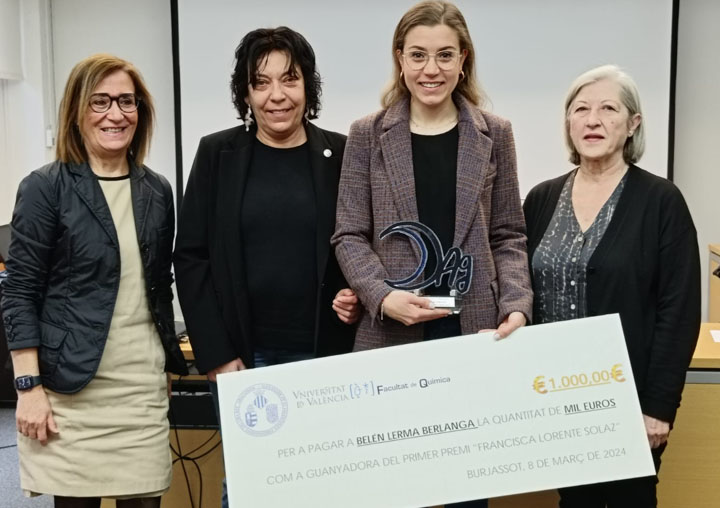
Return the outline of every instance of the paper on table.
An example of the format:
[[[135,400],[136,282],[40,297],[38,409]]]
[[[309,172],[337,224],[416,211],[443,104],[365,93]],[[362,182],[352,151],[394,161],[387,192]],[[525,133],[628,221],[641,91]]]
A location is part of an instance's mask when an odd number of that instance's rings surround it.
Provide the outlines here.
[[[720,342],[720,330],[710,330],[710,332],[714,342]]]

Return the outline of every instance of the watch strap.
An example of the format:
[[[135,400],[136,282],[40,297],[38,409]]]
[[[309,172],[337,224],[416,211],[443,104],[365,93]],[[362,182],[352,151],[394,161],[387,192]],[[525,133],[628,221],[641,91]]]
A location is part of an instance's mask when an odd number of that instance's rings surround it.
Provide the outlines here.
[[[15,388],[20,391],[28,390],[34,387],[42,384],[42,380],[41,376],[36,376],[26,375],[15,378]]]

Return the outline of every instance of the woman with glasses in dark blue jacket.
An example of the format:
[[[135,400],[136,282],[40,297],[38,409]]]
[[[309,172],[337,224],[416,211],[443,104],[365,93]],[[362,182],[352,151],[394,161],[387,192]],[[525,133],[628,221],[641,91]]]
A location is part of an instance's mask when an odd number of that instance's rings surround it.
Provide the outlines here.
[[[169,436],[166,370],[187,373],[175,335],[171,286],[171,254],[174,226],[173,196],[168,182],[142,164],[149,147],[154,116],[152,99],[138,71],[129,62],[107,55],[96,55],[79,62],[71,72],[60,107],[57,160],[27,176],[20,185],[11,225],[7,280],[3,288],[3,319],[16,376],[18,445],[21,486],[27,495],[52,494],[56,507],[99,507],[101,497],[115,498],[120,508],[160,507],[160,496],[168,489],[172,475]]]

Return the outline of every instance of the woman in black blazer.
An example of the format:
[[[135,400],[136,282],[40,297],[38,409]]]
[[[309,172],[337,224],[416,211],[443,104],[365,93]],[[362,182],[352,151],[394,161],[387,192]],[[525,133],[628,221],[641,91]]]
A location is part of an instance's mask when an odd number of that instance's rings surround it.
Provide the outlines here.
[[[613,313],[620,315],[652,453],[657,470],[679,404],[687,370],[698,336],[700,320],[700,277],[697,238],[691,216],[680,192],[672,183],[634,166],[644,150],[644,132],[638,92],[631,78],[615,66],[603,66],[586,72],[574,81],[566,99],[566,140],[572,163],[579,165],[568,174],[539,184],[528,194],[524,207],[528,231],[528,249],[535,296],[533,316],[536,324]],[[624,507],[640,508],[656,506],[656,476],[560,489],[561,508]]]
[[[169,445],[167,369],[182,375],[188,373],[174,332],[171,261],[175,214],[169,182],[142,164],[148,150],[154,118],[153,102],[137,69],[127,61],[108,55],[94,55],[78,63],[72,70],[60,106],[57,160],[29,174],[20,185],[12,221],[7,280],[3,285],[3,320],[13,360],[18,401],[16,414],[21,485],[27,495],[52,494],[55,508],[98,508],[102,497],[116,497],[118,508],[160,507],[160,496],[169,488],[172,472]]]
[[[316,70],[314,52],[303,36],[286,27],[254,30],[246,35],[236,50],[236,65],[231,84],[234,104],[245,124],[209,135],[201,139],[188,182],[181,209],[174,258],[180,302],[199,370],[215,381],[216,374],[281,362],[287,357],[298,358],[350,351],[354,329],[341,321],[331,307],[336,296],[340,307],[357,309],[355,296],[347,287],[329,245],[334,227],[338,180],[346,136],[321,129],[307,120],[316,118],[320,108],[320,77]],[[341,313],[345,321],[354,321],[357,310]]]
[[[320,107],[320,77],[316,70],[314,51],[302,35],[284,26],[272,29],[256,29],[245,36],[236,50],[236,63],[231,85],[234,104],[245,124],[206,136],[200,142],[184,196],[174,256],[179,298],[198,369],[208,376],[217,407],[217,374],[351,351],[358,308],[356,296],[347,287],[329,243],[334,227],[339,175],[346,137],[317,127],[308,121],[317,117]],[[224,488],[222,506],[228,506]]]

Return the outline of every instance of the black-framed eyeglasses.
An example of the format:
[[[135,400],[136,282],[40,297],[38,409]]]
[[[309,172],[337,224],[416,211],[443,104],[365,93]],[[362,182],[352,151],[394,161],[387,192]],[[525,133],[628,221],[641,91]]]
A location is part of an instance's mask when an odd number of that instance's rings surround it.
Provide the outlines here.
[[[116,96],[111,96],[105,93],[96,93],[91,95],[90,100],[90,108],[97,113],[103,113],[108,111],[111,107],[113,102],[117,102],[119,109],[126,113],[131,113],[137,110],[141,99],[137,97],[134,93],[127,93]]]
[[[433,53],[429,53],[418,50],[413,50],[402,54],[407,65],[413,70],[421,70],[426,66],[430,58],[434,58],[436,65],[442,70],[452,70],[456,64],[458,57],[460,53],[453,50],[444,50]]]

